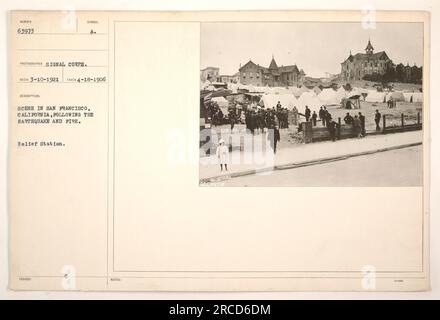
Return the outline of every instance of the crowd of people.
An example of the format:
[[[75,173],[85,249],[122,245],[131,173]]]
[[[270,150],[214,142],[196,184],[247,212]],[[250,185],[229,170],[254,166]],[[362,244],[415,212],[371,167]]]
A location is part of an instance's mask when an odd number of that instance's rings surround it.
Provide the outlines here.
[[[343,120],[344,120],[345,124],[350,125],[352,125],[354,133],[354,136],[357,137],[361,138],[365,136],[365,116],[360,112],[359,111],[358,115],[353,116],[352,117],[348,111],[347,113]]]
[[[307,122],[311,122],[313,126],[317,126],[318,118],[321,122],[322,126],[328,128],[331,140],[335,142],[339,124],[332,117],[331,113],[327,110],[326,106],[321,106],[318,112],[312,112],[308,106],[305,106],[304,113],[300,113],[296,107],[293,107],[291,111],[284,107],[278,102],[276,106],[263,108],[253,102],[243,106],[236,105],[228,110],[227,120],[230,124],[232,131],[236,123],[243,123],[250,132],[254,135],[256,134],[267,133],[267,138],[274,153],[276,154],[277,144],[280,140],[280,133],[279,129],[289,128],[289,122],[297,125],[299,116],[303,116]],[[366,136],[365,123],[365,116],[360,112],[353,116],[348,111],[343,119],[345,125],[352,126],[353,132],[353,136],[360,138]],[[210,104],[209,109],[212,119],[213,125],[225,124],[225,117],[221,109],[215,104]],[[227,151],[224,141],[218,145],[217,155],[221,161],[221,170],[227,170],[227,165],[225,161]],[[380,131],[381,114],[377,109],[374,118],[376,125],[376,130]],[[302,124],[297,131],[303,130]]]
[[[278,101],[277,105],[270,108],[263,108],[254,103],[242,105],[237,104],[233,107],[228,108],[227,116],[215,102],[210,102],[205,105],[206,111],[206,117],[210,118],[212,126],[217,126],[229,123],[232,131],[235,125],[242,123],[246,124],[246,128],[250,130],[252,134],[265,132],[265,129],[274,127],[276,125],[282,129],[289,128],[289,119],[291,116],[297,120],[298,114],[296,107],[292,110],[292,115],[289,115],[289,110],[281,105],[282,104]],[[297,124],[295,120],[293,124]]]
[[[205,106],[206,108],[206,113],[208,118],[211,118],[211,123],[216,126],[224,124],[224,115],[221,109],[218,105],[218,104],[214,102],[210,102]]]
[[[297,123],[299,116],[303,116],[307,122],[311,122],[313,126],[317,126],[318,118],[321,122],[322,126],[329,130],[331,140],[335,142],[339,124],[332,117],[331,113],[327,110],[326,106],[321,106],[318,112],[312,112],[308,106],[305,106],[304,113],[299,113],[296,107],[293,107],[291,111],[283,107],[278,101],[277,105],[271,108],[263,108],[259,107],[255,104],[249,104],[249,106],[237,108],[237,106],[228,110],[228,120],[233,131],[235,123],[244,123],[247,129],[254,135],[256,134],[267,133],[267,138],[274,153],[276,153],[277,145],[280,140],[280,133],[279,129],[285,128],[289,128],[289,123],[294,119],[293,123]],[[348,111],[343,119],[345,125],[352,126],[353,132],[353,136],[360,138],[365,137],[366,133],[365,126],[366,119],[362,112],[359,112],[353,116]],[[221,166],[221,170],[227,170],[228,149],[222,140],[217,151],[217,155],[219,158]],[[222,111],[218,106],[211,105],[213,124],[221,123],[220,117],[224,117]],[[377,109],[374,116],[376,127],[376,131],[380,130],[380,123],[382,116]],[[297,130],[302,131],[301,124]]]
[[[289,128],[288,117],[288,109],[281,107],[274,107],[270,109],[264,109],[262,108],[258,109],[250,108],[245,111],[245,119],[246,129],[249,129],[252,134],[257,134],[261,133],[266,132],[266,129],[270,129],[276,127],[283,129],[285,128]]]

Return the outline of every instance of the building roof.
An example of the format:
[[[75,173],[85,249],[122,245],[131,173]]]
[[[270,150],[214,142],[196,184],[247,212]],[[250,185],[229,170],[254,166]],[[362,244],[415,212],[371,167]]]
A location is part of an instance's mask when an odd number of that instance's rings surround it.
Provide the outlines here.
[[[365,49],[366,53],[358,53],[354,55],[352,55],[351,50],[349,55],[347,59],[342,62],[342,64],[346,63],[347,61],[351,62],[355,61],[376,60],[389,60],[389,58],[384,50],[376,53],[373,53],[374,48],[373,47],[369,38],[367,45]]]
[[[250,67],[255,68],[263,68],[261,67],[250,60],[248,62],[241,67],[239,69],[240,72],[242,69],[246,69]]]
[[[288,72],[292,72],[299,73],[299,70],[297,66],[295,65],[290,65],[286,66],[282,66],[277,69],[282,73]]]
[[[271,64],[270,62],[269,68],[264,67],[254,63],[251,59],[245,64],[241,67],[240,66],[239,71],[241,71],[249,68],[261,70],[264,74],[280,75],[283,73],[288,73],[292,72],[300,74],[305,74],[303,70],[299,70],[297,66],[298,65],[290,65],[278,67],[273,57],[272,56]]]
[[[370,50],[374,50],[374,49],[370,41],[370,38],[367,45],[368,46],[364,49],[367,51]]]
[[[201,70],[202,71],[206,71],[204,70],[212,69],[219,70],[219,68],[217,67],[207,67]]]
[[[268,68],[258,65],[251,61],[251,60],[244,65],[238,70],[240,71],[244,69],[252,68],[261,69],[263,73],[268,74],[278,74],[290,72],[301,73],[301,72],[302,71],[303,73],[304,75],[304,71],[301,70],[301,71],[298,69],[297,65],[290,65],[278,67],[274,59],[273,58],[269,67],[270,68]]]
[[[354,59],[357,60],[385,60],[389,59],[385,51],[382,51],[380,52],[369,54],[358,53],[354,55]]]
[[[269,69],[272,70],[278,69],[278,67],[275,61],[273,56],[272,55],[272,59],[269,66]]]
[[[389,58],[384,50],[380,52],[370,54],[362,53],[358,53],[354,55],[352,55],[350,54],[348,58],[342,63],[344,63],[348,61],[352,62],[354,61],[379,60],[388,60]]]

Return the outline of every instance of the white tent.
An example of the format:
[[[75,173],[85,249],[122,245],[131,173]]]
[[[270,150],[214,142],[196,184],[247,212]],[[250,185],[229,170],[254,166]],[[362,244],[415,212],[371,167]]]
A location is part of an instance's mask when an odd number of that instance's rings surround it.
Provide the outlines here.
[[[305,86],[303,86],[297,91],[297,95],[300,96],[305,92],[309,92],[310,90]]]
[[[415,92],[414,94],[413,92],[413,102],[423,102],[423,93],[419,92]]]
[[[211,101],[217,103],[217,104],[223,113],[223,114],[227,114],[228,113],[228,109],[229,103],[224,97],[215,97],[211,99]]]
[[[385,102],[385,95],[387,95],[383,92],[380,92],[372,90],[371,89],[368,93],[367,97],[366,97],[365,101],[370,102]]]
[[[313,92],[305,92],[299,97],[298,102],[300,112],[304,112],[302,111],[304,110],[306,105],[312,110],[310,111],[314,111],[318,112],[320,108],[322,105],[321,101],[319,100],[316,94],[312,91]]]
[[[298,98],[301,94],[302,92],[300,88],[296,87],[292,87],[291,90],[295,96],[296,97]]]
[[[386,95],[385,100],[388,101],[389,101],[391,97],[392,97],[394,101],[405,101],[405,98],[403,92],[397,91],[395,92],[390,92]]]
[[[319,100],[321,101],[323,105],[335,105],[340,103],[341,99],[340,97],[339,99],[338,93],[334,90],[330,88],[326,88],[322,90],[322,91],[318,96]]]
[[[403,94],[406,102],[423,102],[423,93],[419,92],[404,92]]]
[[[265,108],[269,108],[276,107],[276,106],[278,102],[279,101],[282,107],[286,108],[291,109],[295,106],[298,107],[298,101],[292,93],[287,93],[289,94],[266,94],[262,96],[262,100]]]
[[[346,98],[347,96],[348,95],[346,90],[341,86],[336,92],[337,96],[339,100],[340,102],[342,98]]]
[[[413,101],[413,92],[405,92],[403,93],[405,101],[407,102],[411,102],[412,99]]]
[[[320,94],[322,90],[317,86],[316,86],[312,89],[315,93],[315,94],[319,95]]]

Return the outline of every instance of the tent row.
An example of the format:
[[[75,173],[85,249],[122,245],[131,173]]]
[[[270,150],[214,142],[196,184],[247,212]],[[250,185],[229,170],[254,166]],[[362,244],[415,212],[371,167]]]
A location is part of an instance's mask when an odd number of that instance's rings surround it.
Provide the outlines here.
[[[298,100],[305,92],[309,98],[310,94],[314,94],[321,101],[321,105],[335,105],[339,104],[342,99],[352,96],[356,94],[361,95],[362,89],[354,90],[350,92],[346,92],[342,86],[336,91],[330,88],[321,89],[317,86],[311,89],[306,88],[308,87],[303,86],[299,88],[297,87],[262,87],[250,85],[234,84],[228,84],[228,89],[232,90],[233,93],[237,93],[239,89],[240,90],[247,90],[248,92],[264,94],[293,94]]]
[[[410,93],[398,91],[392,92],[379,92],[375,90],[371,90],[354,87],[351,91],[347,91],[341,86],[337,91],[330,88],[321,89],[317,87],[310,89],[304,86],[300,87],[291,87],[287,88],[283,87],[262,87],[249,85],[235,84],[228,84],[228,89],[235,93],[240,89],[244,89],[250,92],[262,94],[263,98],[267,96],[278,96],[278,100],[284,106],[280,99],[282,95],[284,100],[288,96],[293,96],[293,98],[289,98],[289,103],[293,103],[297,100],[296,105],[302,107],[302,102],[308,101],[304,105],[315,108],[316,105],[318,108],[323,105],[339,105],[342,99],[357,96],[362,100],[374,103],[380,103],[389,101],[391,97],[396,101],[419,102],[423,101],[423,94],[419,92],[412,92]],[[265,98],[269,102],[271,98]]]
[[[284,107],[290,110],[294,107],[299,108],[300,112],[307,106],[313,111],[318,112],[322,104],[314,92],[308,92],[304,93],[297,99],[294,94],[290,93],[286,94],[267,94],[262,96],[262,103],[265,108],[271,108],[276,106],[278,102]]]
[[[391,98],[395,101],[399,101],[403,102],[403,101],[412,103],[413,102],[423,102],[423,93],[419,92],[404,92],[400,91],[390,92],[379,92],[371,90],[370,90],[367,95],[365,99],[365,101],[370,102],[388,102]]]
[[[317,95],[312,91],[304,92],[298,99],[293,93],[279,94],[266,94],[262,96],[262,100],[265,107],[270,108],[274,107],[279,101],[283,107],[291,109],[295,106],[300,109],[304,109],[306,105],[313,111],[319,111],[320,107],[324,105],[340,105],[342,98],[349,98],[357,95],[358,96],[362,97],[363,91],[340,92],[335,94],[327,92],[325,88],[321,94]],[[366,96],[365,101],[376,103],[387,102],[392,96],[394,101],[423,102],[423,93],[410,93],[394,92],[390,93],[371,91]]]

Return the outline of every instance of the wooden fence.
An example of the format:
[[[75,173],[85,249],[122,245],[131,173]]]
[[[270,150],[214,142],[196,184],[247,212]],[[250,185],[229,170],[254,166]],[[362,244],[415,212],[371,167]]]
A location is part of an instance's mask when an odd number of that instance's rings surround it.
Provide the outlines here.
[[[402,112],[399,125],[394,124],[390,126],[387,122],[387,115],[382,115],[381,128],[377,131],[368,131],[364,134],[383,134],[418,130],[422,129],[421,115],[419,111],[417,114],[417,121],[411,123],[405,119],[405,116]],[[320,141],[331,140],[330,128],[313,126],[311,121],[302,123],[303,138],[305,143],[308,143]],[[336,124],[335,137],[336,140],[351,138],[355,137],[356,134],[352,125],[344,124],[341,123],[341,118],[338,118],[338,123]]]

